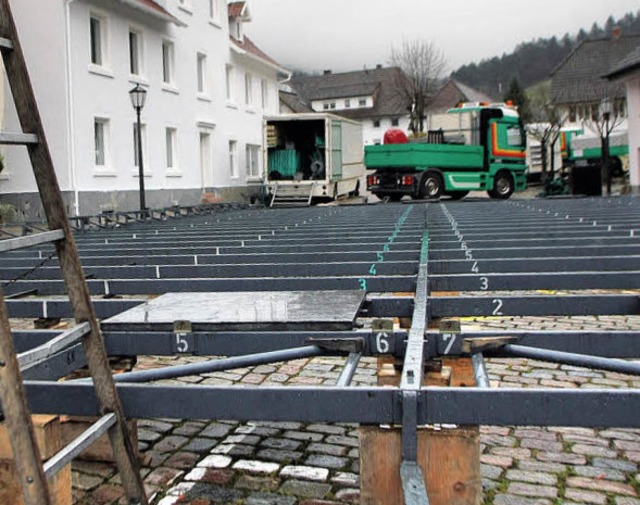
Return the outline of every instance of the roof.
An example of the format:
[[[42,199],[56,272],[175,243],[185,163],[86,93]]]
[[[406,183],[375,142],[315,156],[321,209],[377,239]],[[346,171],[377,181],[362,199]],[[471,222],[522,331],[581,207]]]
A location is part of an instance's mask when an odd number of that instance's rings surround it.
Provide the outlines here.
[[[374,69],[341,73],[326,73],[322,75],[310,76],[296,76],[291,79],[290,84],[300,95],[306,101],[356,97],[374,96],[374,107],[348,109],[337,111],[338,115],[357,120],[384,117],[399,117],[408,114],[411,101],[403,92],[402,83],[407,78],[398,67],[383,68],[379,67]]]
[[[179,25],[183,23],[179,20],[154,0],[119,0],[120,2],[145,13],[168,22],[175,23]]]
[[[253,41],[246,36],[244,36],[242,42],[230,36],[231,43],[241,50],[254,57],[259,59],[285,73],[289,73],[281,65],[255,45]]]
[[[280,90],[279,95],[280,102],[293,112],[296,113],[314,112],[310,105],[306,102],[296,93]]]
[[[607,74],[616,63],[620,61],[634,49],[640,45],[640,35],[615,38],[607,38],[588,40],[583,41],[552,73],[552,85],[551,94],[553,103],[560,104],[598,103],[604,96],[609,96],[616,93],[623,97],[622,92],[617,93],[618,84],[606,81],[601,77]]]
[[[242,16],[246,6],[246,2],[233,2],[228,4],[228,16],[233,18],[240,17]]]
[[[442,86],[431,102],[429,108],[434,112],[444,112],[462,102],[485,102],[489,103],[493,102],[492,98],[480,91],[474,89],[456,80],[450,79]]]
[[[615,79],[640,69],[640,45],[635,50],[631,52],[614,66],[612,70],[604,76],[610,79]]]

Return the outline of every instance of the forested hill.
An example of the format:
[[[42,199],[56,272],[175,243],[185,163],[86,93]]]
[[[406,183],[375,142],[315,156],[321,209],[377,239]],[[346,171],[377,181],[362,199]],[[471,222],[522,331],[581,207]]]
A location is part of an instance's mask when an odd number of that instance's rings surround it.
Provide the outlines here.
[[[566,34],[561,38],[540,39],[518,45],[512,53],[482,61],[478,64],[465,65],[453,72],[452,77],[497,99],[502,98],[513,78],[517,78],[521,86],[525,88],[547,79],[555,67],[562,62],[572,49],[584,40],[592,38],[599,38],[611,35],[614,28],[619,27],[623,35],[640,34],[640,11],[634,14],[630,13],[620,19],[616,20],[612,17],[608,18],[602,28],[598,23],[594,23],[589,32],[583,29],[574,35]]]

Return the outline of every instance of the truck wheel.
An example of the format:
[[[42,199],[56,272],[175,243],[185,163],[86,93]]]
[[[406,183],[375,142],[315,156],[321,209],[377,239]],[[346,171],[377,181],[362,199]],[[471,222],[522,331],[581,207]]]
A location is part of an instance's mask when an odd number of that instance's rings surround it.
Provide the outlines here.
[[[499,172],[496,176],[494,180],[494,186],[492,190],[488,191],[489,197],[496,199],[508,199],[513,194],[515,187],[513,177],[507,172]]]
[[[449,197],[453,200],[459,200],[463,198],[468,195],[469,191],[450,191],[444,194]]]
[[[420,194],[420,198],[438,199],[442,196],[444,189],[444,183],[439,173],[432,171],[428,171],[423,177],[421,181]]]

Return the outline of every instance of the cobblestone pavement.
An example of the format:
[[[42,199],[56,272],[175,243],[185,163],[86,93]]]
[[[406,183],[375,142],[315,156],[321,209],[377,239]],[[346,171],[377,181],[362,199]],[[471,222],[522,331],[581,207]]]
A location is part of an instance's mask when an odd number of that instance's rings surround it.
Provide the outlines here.
[[[261,505],[330,505],[359,503],[359,469],[358,434],[356,425],[217,421],[194,421],[150,419],[138,421],[139,446],[144,459],[143,477],[156,505],[190,504],[195,505],[228,504]],[[485,505],[550,505],[561,504],[640,505],[640,429],[620,429],[510,427],[481,427],[481,460]],[[640,378],[522,359],[512,360],[493,359],[487,364],[493,387],[612,388],[640,387]],[[318,358],[183,378],[181,382],[226,385],[267,385],[272,386],[333,384],[341,368],[342,358]],[[640,316],[628,317],[609,317],[501,318],[463,319],[463,328],[598,329],[640,329]],[[77,461],[73,466],[74,503],[79,505],[125,503],[114,468],[110,465]],[[355,385],[375,384],[375,359],[365,359],[354,378]],[[195,360],[199,358],[148,357],[139,360],[138,369]]]

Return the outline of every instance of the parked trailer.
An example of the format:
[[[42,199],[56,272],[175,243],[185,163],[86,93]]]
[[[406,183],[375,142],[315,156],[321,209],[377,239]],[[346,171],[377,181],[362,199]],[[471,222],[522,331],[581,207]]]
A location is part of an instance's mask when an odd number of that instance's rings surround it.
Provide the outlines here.
[[[599,136],[590,132],[574,131],[570,132],[562,132],[561,137],[561,141],[563,161],[563,166],[568,167],[579,166],[591,166],[600,165],[602,161],[602,142]],[[609,145],[610,165],[612,174],[617,175],[621,175],[628,167],[629,151],[628,132],[627,128],[617,128],[610,133],[609,138]]]
[[[265,171],[264,184],[272,206],[277,203],[296,203],[309,204],[313,202],[334,200],[339,197],[358,194],[360,187],[360,179],[364,179],[363,148],[362,128],[361,123],[325,113],[311,113],[307,114],[293,114],[265,117],[264,124],[264,161]]]
[[[415,198],[438,198],[444,194],[455,199],[463,198],[470,190],[486,190],[492,198],[505,199],[510,197],[513,192],[526,188],[526,159],[523,130],[517,110],[505,104],[464,104],[447,114],[457,114],[460,127],[456,129],[430,131],[425,143],[419,142],[366,146],[365,151],[365,164],[368,169],[375,169],[375,173],[367,177],[367,188],[378,197],[399,201],[405,194]]]

